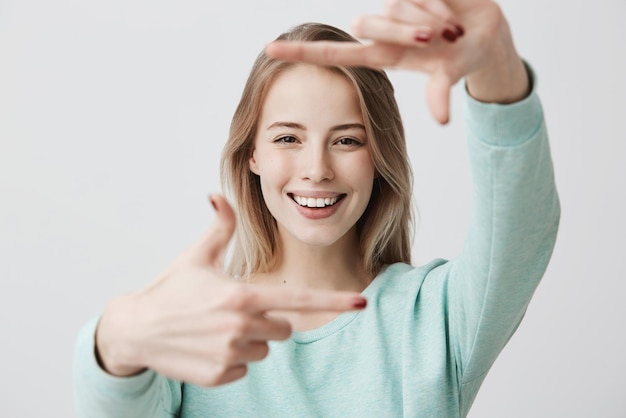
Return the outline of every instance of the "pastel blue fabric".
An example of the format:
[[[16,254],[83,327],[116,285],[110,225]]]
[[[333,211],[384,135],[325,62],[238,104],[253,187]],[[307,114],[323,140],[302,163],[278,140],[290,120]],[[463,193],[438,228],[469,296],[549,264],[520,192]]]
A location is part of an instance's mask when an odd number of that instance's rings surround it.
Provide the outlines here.
[[[80,333],[76,346],[74,374],[76,409],[80,417],[271,417],[465,417],[489,369],[520,323],[549,262],[557,234],[560,209],[541,104],[534,87],[532,93],[522,101],[507,105],[480,103],[466,94],[464,115],[466,123],[473,190],[470,226],[462,253],[451,260],[437,259],[420,268],[400,263],[386,266],[364,291],[369,303],[365,310],[343,314],[321,328],[305,332],[295,332],[288,341],[270,343],[270,354],[264,361],[250,364],[247,376],[241,380],[215,388],[205,388],[173,381],[150,370],[131,378],[116,378],[100,370],[94,355],[94,337],[97,318],[89,322]]]

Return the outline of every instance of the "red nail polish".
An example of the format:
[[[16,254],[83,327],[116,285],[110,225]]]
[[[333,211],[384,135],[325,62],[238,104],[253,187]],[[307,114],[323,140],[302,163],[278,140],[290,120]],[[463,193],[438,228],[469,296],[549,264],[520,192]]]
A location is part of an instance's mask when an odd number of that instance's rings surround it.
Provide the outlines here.
[[[415,41],[420,42],[429,42],[431,39],[431,37],[430,33],[426,32],[418,32],[414,39]]]
[[[216,211],[218,211],[217,205],[216,204],[212,196],[209,196],[209,200],[211,204]]]
[[[363,298],[356,300],[353,305],[354,308],[365,308],[367,304],[367,300]]]
[[[442,37],[450,42],[455,42],[457,38],[457,36],[455,33],[448,29],[445,29],[442,33]]]
[[[464,28],[462,26],[458,25],[455,26],[456,32],[456,36],[459,37],[463,36],[465,32]]]

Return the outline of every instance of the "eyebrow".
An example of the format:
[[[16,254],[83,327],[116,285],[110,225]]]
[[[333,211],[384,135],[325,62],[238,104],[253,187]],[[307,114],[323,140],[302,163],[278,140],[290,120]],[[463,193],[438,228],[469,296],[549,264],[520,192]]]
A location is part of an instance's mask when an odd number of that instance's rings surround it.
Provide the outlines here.
[[[267,130],[275,129],[280,128],[288,128],[301,130],[306,132],[306,128],[304,125],[294,122],[289,122],[277,121],[268,126]],[[358,123],[348,123],[334,126],[329,130],[332,132],[337,131],[341,131],[353,129],[359,129],[365,131],[365,125]]]

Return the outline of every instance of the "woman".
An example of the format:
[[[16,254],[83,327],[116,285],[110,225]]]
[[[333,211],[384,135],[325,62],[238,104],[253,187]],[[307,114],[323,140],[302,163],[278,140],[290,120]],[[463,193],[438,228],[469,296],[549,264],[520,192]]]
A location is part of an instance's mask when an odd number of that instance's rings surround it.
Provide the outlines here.
[[[336,28],[313,24],[300,26],[284,35],[257,58],[234,117],[222,165],[226,188],[232,193],[237,215],[221,195],[210,196],[218,217],[206,237],[179,257],[162,277],[147,289],[112,300],[102,316],[84,328],[77,346],[75,374],[77,409],[82,416],[223,416],[355,416],[465,417],[489,368],[518,325],[550,258],[558,226],[559,208],[541,108],[526,68],[517,54],[501,11],[492,1],[423,1],[397,0],[389,3],[384,15],[357,19],[354,32],[374,42],[363,46]],[[391,85],[382,71],[365,67],[413,68],[431,75],[426,99],[436,120],[447,122],[449,87],[465,76],[468,140],[474,192],[471,225],[463,253],[451,261],[436,260],[418,269],[410,265],[410,205],[411,179],[401,123]],[[237,224],[237,231],[227,275],[223,269],[224,252]]]

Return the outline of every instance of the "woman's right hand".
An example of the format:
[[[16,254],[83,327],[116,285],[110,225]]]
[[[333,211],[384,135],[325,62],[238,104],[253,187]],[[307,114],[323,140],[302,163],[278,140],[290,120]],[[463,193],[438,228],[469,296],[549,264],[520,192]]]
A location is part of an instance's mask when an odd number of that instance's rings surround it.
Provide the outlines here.
[[[433,116],[441,123],[447,123],[449,118],[449,99],[451,87],[462,78],[466,77],[468,92],[476,99],[483,102],[512,103],[522,99],[528,95],[530,86],[525,67],[515,48],[509,26],[498,3],[492,0],[385,0],[386,5],[382,14],[360,16],[352,23],[355,35],[372,42],[365,44],[346,42],[324,41],[320,42],[276,41],[269,44],[265,50],[268,55],[278,60],[304,62],[325,66],[363,66],[375,68],[392,68],[421,72],[430,75],[426,90],[426,100]]]
[[[261,360],[269,354],[268,341],[288,339],[292,328],[287,321],[264,314],[272,310],[305,311],[344,311],[362,308],[366,302],[359,293],[302,290],[237,283],[227,277],[223,270],[224,253],[235,228],[235,215],[227,201],[221,195],[212,195],[211,200],[217,211],[217,217],[203,239],[183,253],[155,283],[140,292],[124,295],[113,300],[107,307],[99,322],[96,334],[96,350],[101,366],[109,373],[118,376],[131,376],[147,368],[174,379],[202,386],[214,386],[231,382],[244,376],[249,362]]]

